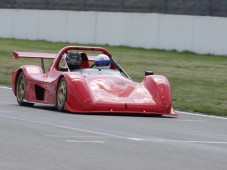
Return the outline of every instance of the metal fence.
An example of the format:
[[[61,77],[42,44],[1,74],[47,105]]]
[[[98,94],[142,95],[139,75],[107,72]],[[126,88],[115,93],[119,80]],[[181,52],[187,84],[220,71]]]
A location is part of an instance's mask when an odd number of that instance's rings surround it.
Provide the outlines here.
[[[119,12],[130,12],[149,13],[153,13],[176,14],[191,15],[212,16],[216,16],[227,17],[227,0],[0,0],[0,8],[33,9],[56,10],[62,10],[85,11],[96,11]]]

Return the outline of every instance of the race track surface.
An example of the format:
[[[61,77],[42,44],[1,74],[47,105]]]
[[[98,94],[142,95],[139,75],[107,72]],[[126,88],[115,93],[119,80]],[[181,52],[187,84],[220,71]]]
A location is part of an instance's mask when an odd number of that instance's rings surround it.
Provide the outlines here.
[[[227,167],[227,119],[225,118],[204,116],[181,112],[178,118],[158,117],[102,115],[83,115],[57,112],[53,107],[40,105],[36,105],[32,108],[19,106],[11,90],[12,89],[0,87],[0,169],[3,170],[193,170],[225,170]]]

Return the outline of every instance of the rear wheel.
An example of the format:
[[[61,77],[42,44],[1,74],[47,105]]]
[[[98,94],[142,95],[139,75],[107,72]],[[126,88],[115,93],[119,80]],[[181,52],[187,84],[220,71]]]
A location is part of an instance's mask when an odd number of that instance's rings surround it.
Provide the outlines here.
[[[67,87],[66,83],[65,78],[61,78],[58,84],[57,93],[56,106],[58,110],[62,112],[63,110],[64,112],[64,107],[66,99],[67,93]]]
[[[25,94],[26,80],[24,76],[24,73],[22,72],[21,71],[17,79],[16,88],[16,96],[18,104],[22,106],[32,106],[35,104],[33,103],[24,102]]]

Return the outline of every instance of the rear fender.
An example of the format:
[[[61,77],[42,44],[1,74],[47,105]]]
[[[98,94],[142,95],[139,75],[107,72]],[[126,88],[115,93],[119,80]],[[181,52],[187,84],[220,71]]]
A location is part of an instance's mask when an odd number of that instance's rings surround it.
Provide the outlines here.
[[[17,78],[19,74],[22,70],[23,69],[16,69],[12,72],[11,83],[12,90],[15,96],[16,96],[16,86]]]
[[[12,72],[12,76],[11,83],[12,89],[14,93],[15,96],[16,94],[16,84],[18,76],[20,72],[23,72],[26,80],[31,79],[36,75],[38,75],[43,74],[43,70],[38,66],[32,65],[24,65],[26,66],[21,66],[21,67],[17,69]]]

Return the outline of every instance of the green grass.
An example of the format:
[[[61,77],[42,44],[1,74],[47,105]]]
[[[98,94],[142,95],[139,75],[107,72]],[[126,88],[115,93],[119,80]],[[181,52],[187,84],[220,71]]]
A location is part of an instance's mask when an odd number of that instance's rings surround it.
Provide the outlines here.
[[[227,116],[227,56],[200,55],[189,52],[184,52],[168,51],[126,47],[122,46],[118,47],[104,45],[103,47],[110,51],[115,59],[124,69],[130,76],[134,80],[138,82],[142,81],[144,77],[144,70],[152,70],[156,74],[160,74],[166,76],[170,82],[172,90],[173,106],[175,109],[187,111],[192,111],[223,116]],[[10,86],[11,76],[11,72],[20,65],[27,64],[36,64],[40,65],[40,60],[36,60],[32,59],[28,60],[23,59],[17,60],[13,59],[12,54],[13,50],[23,51],[44,52],[49,52],[56,53],[63,47],[67,45],[82,45],[80,44],[58,43],[43,41],[16,40],[14,39],[0,39],[0,84]]]

